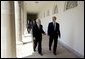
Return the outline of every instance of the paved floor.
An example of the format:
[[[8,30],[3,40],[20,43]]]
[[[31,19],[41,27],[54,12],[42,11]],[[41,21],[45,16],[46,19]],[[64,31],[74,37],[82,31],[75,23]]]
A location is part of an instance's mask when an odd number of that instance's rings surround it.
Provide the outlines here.
[[[49,51],[48,46],[48,44],[49,40],[47,36],[43,36],[42,44],[42,48],[43,56],[39,55],[37,51],[35,53],[33,50],[33,42],[28,38],[30,37],[26,37],[24,38],[25,42],[24,44],[20,44],[20,46],[18,43],[17,48],[17,57],[22,58],[77,58],[77,56],[76,56],[72,53],[67,50],[59,44],[58,43],[57,51],[57,55],[55,55],[57,56],[53,55],[52,51]],[[28,42],[26,44],[26,40],[30,42]]]

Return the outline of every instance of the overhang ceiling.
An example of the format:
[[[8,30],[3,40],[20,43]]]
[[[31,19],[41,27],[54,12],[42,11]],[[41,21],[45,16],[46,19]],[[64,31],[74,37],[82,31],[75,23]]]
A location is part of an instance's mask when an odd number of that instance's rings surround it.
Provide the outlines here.
[[[25,9],[29,12],[39,13],[42,9],[43,8],[49,4],[50,4],[55,1],[24,1],[24,5]]]

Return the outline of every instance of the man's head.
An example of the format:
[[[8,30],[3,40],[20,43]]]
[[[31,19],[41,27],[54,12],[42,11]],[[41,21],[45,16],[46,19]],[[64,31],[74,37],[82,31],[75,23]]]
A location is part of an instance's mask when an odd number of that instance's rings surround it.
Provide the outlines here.
[[[41,23],[40,19],[36,19],[36,23],[41,24]]]
[[[56,22],[56,18],[57,19],[54,15],[52,18],[53,22]]]

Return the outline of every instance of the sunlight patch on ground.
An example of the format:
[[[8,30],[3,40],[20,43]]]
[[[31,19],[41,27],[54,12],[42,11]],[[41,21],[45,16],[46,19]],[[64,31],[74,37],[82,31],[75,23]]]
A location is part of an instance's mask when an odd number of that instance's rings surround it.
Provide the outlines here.
[[[33,49],[33,45],[32,34],[28,34],[27,31],[23,37],[22,41],[24,42],[22,43],[18,45],[19,44],[16,45],[17,57],[20,58],[27,56],[33,55],[31,54],[34,52]]]

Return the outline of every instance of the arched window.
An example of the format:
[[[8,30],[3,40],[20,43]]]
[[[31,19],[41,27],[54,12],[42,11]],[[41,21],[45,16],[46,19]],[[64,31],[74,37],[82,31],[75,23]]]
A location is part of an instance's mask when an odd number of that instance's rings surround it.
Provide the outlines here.
[[[45,18],[45,11],[43,15]]]
[[[58,9],[57,5],[55,5],[53,10],[53,14],[57,14],[58,13]]]
[[[77,7],[78,4],[77,1],[66,1],[65,4],[65,10],[71,9],[72,8]]]
[[[48,9],[47,14],[47,16],[51,15],[49,14],[50,12]]]

